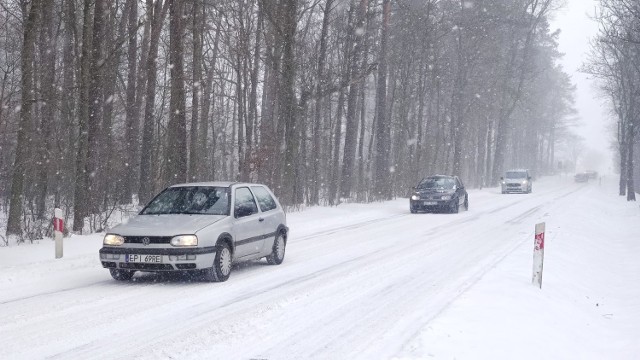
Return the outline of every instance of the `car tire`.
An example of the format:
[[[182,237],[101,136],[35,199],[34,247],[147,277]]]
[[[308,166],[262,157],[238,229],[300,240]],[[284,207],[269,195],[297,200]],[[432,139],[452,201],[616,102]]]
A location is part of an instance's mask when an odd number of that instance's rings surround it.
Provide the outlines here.
[[[468,196],[465,196],[465,201],[464,203],[465,211],[468,211],[469,209],[469,205]]]
[[[222,243],[217,245],[216,253],[212,267],[204,270],[204,276],[205,280],[212,282],[222,282],[227,281],[229,277],[231,272],[232,260],[231,252],[229,247],[227,243]]]
[[[286,247],[286,239],[282,233],[279,233],[276,237],[273,244],[272,253],[266,257],[267,263],[271,265],[278,265],[282,263],[284,259]]]
[[[111,274],[112,278],[118,281],[130,281],[134,275],[135,271],[126,270],[118,269],[109,269]]]
[[[410,207],[410,213],[414,214],[417,213],[417,209],[416,209],[412,207]]]
[[[457,197],[452,203],[451,212],[452,213],[458,213],[459,211],[459,201]]]

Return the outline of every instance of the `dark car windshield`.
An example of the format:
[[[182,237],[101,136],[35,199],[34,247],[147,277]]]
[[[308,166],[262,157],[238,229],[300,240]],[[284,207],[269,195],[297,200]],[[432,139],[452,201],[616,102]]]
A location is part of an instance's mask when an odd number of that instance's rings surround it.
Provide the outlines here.
[[[183,187],[171,187],[166,189],[150,202],[141,212],[142,215],[179,214],[227,215],[229,215],[229,188],[225,187],[199,186],[187,186]]]
[[[510,172],[506,172],[506,176],[505,177],[509,179],[520,179],[527,178],[527,176],[526,172],[518,171],[508,171]]]
[[[421,183],[416,187],[419,189],[453,189],[455,184],[455,179],[448,177],[430,177],[432,178],[427,178],[421,181]]]

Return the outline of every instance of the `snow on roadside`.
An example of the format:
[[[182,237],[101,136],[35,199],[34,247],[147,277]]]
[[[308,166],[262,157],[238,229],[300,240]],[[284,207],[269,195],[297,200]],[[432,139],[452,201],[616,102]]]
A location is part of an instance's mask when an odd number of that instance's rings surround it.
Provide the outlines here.
[[[531,285],[533,230],[531,226],[530,241],[519,247],[416,334],[405,346],[399,358],[472,359],[574,359],[640,359],[640,304],[637,300],[640,296],[640,210],[637,203],[628,203],[616,195],[615,183],[588,183],[585,195],[568,207],[551,207],[536,220],[547,222],[545,270],[542,290]],[[33,244],[0,248],[0,303],[37,294],[111,281],[109,274],[100,265],[98,255],[103,233],[65,238],[65,258],[54,260],[54,241],[43,240]],[[303,236],[408,212],[408,199],[398,199],[390,202],[367,204],[343,204],[337,207],[313,207],[286,215],[296,240]],[[471,208],[482,200],[517,201],[519,195],[499,195],[496,189],[470,190]],[[433,222],[449,221],[450,217],[432,217]]]
[[[640,359],[640,261],[640,210],[637,203],[628,203],[616,195],[615,183],[599,185],[590,183],[589,196],[582,196],[571,208],[555,209],[543,215],[539,221],[546,221],[545,258],[542,290],[531,284],[533,243],[533,227],[531,231],[531,242],[520,247],[436,318],[412,341],[405,346],[403,358],[463,359]]]

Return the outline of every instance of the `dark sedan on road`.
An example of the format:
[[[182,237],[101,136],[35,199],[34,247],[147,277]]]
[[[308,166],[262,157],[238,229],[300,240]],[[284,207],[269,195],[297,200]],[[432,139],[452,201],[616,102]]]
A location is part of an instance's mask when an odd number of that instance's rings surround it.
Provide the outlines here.
[[[578,173],[574,176],[575,182],[583,183],[581,182],[588,182],[590,178],[589,174],[587,173]]]
[[[410,196],[410,209],[411,213],[416,213],[419,211],[445,211],[453,213],[457,213],[462,205],[467,211],[469,207],[468,195],[462,182],[457,176],[435,175],[422,179],[418,185],[414,188],[415,192]]]

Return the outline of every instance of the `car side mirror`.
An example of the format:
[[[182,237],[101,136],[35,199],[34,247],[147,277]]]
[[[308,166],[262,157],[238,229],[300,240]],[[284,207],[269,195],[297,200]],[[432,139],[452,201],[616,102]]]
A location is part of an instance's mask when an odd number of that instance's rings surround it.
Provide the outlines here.
[[[245,204],[241,204],[236,207],[235,212],[235,217],[238,218],[248,216],[252,214],[253,214],[253,208]]]
[[[500,180],[504,180],[504,177],[500,177]]]
[[[529,181],[532,179],[530,175],[528,178]]]

